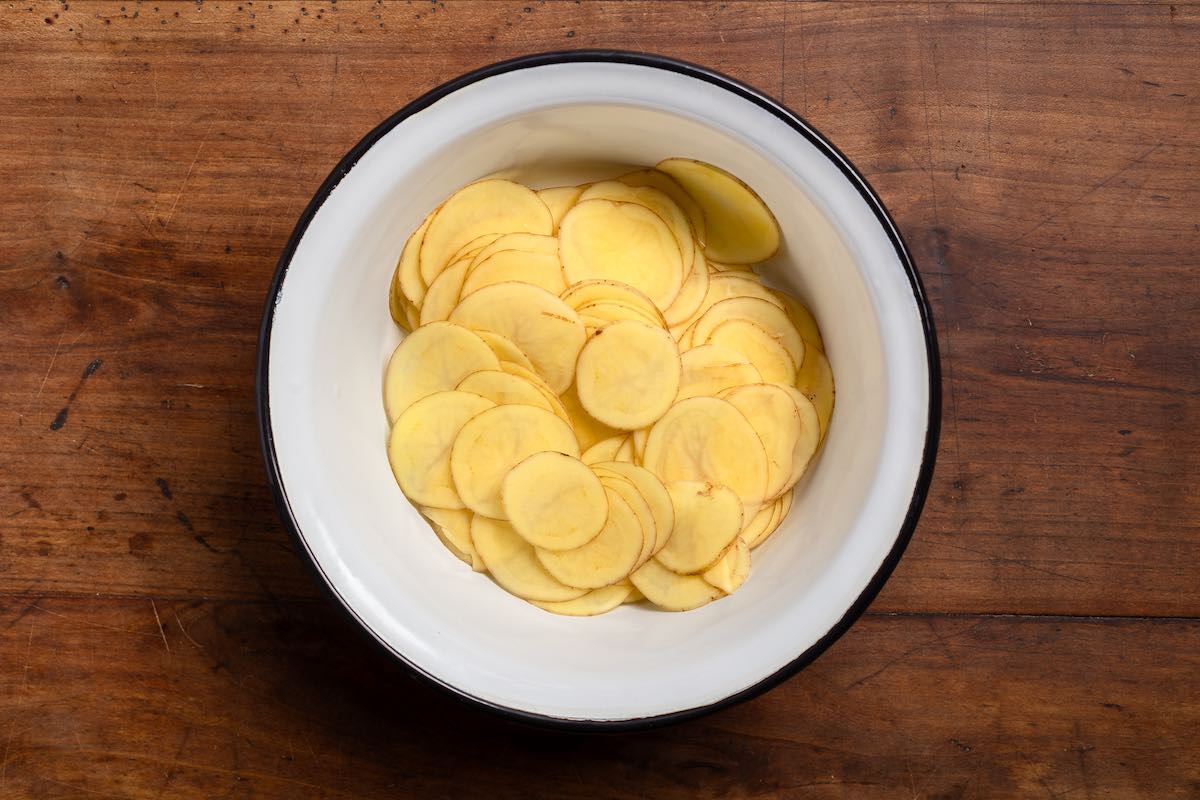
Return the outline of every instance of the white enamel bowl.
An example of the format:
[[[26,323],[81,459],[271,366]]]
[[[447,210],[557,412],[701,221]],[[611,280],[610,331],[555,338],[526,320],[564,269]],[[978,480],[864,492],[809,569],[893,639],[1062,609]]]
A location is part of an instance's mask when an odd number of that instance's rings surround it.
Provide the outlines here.
[[[852,623],[883,585],[911,533],[928,487],[939,420],[937,355],[927,306],[912,262],[880,202],[843,157],[795,115],[752,89],[708,71],[670,60],[606,50],[532,56],[465,75],[414,102],[374,130],[342,160],[303,214],[281,259],[264,318],[259,356],[259,410],[265,458],[283,520],[333,596],[374,639],[420,674],[465,699],[519,718],[571,727],[640,727],[696,715],[764,691],[811,661]],[[668,156],[695,157],[723,167],[750,184],[777,214],[787,244],[768,270],[771,281],[809,301],[822,329],[837,385],[837,404],[825,447],[801,486],[786,524],[755,554],[751,577],[735,595],[688,613],[669,613],[632,605],[593,619],[553,616],[510,596],[451,557],[400,493],[385,458],[387,423],[381,402],[381,372],[400,335],[388,316],[386,292],[402,243],[426,213],[448,193],[477,178],[498,172],[541,185],[611,176],[615,164],[651,165]]]

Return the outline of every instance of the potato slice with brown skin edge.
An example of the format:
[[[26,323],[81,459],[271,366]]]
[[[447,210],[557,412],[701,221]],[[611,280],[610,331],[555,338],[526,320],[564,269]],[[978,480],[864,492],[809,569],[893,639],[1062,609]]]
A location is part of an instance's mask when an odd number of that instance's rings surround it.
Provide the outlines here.
[[[732,272],[752,272],[752,266],[748,264],[724,264],[720,262],[710,260],[707,262],[711,272],[715,273]]]
[[[396,421],[389,436],[388,457],[395,477],[401,489],[411,501],[424,505],[452,509],[465,507],[452,480],[449,460],[451,446],[462,428],[470,419],[494,406],[490,400],[466,392],[446,391],[432,394],[413,403]]]
[[[574,434],[566,423],[550,412],[527,405],[505,405],[492,408],[477,415],[465,424],[453,444],[450,454],[450,469],[456,489],[464,504],[477,513],[499,519],[506,517],[500,501],[501,481],[510,470],[530,455],[544,451],[556,451],[578,458],[578,445]]]
[[[803,425],[796,402],[786,388],[775,384],[761,383],[741,386],[724,391],[719,396],[737,408],[756,431],[767,455],[768,473],[766,497],[773,498],[790,486],[789,481],[794,472],[797,450],[803,446],[805,438]]]
[[[715,396],[727,389],[741,385],[762,382],[762,376],[746,357],[737,351],[721,345],[707,344],[684,351],[681,356],[681,376],[676,403],[689,398]]]
[[[636,187],[617,181],[601,181],[587,188],[579,198],[579,202],[595,199],[602,199],[617,202],[631,202],[643,205],[655,213],[667,223],[675,237],[681,253],[683,270],[685,275],[691,272],[694,266],[696,254],[695,240],[689,220],[678,204],[673,201],[670,196],[655,188],[647,186]]]
[[[709,308],[695,324],[693,336],[697,342],[705,341],[717,326],[730,319],[742,319],[754,322],[778,340],[798,366],[798,370],[803,371],[805,348],[803,340],[783,309],[761,299],[748,297],[738,297],[722,301]]]
[[[735,592],[744,582],[749,574],[751,558],[749,547],[739,535],[734,543],[716,563],[702,574],[704,580],[728,594]]]
[[[558,249],[557,236],[525,233],[509,233],[497,236],[479,249],[473,258],[474,262],[472,268],[497,253],[509,250],[515,250],[521,252],[557,255]]]
[[[440,211],[440,206],[429,213],[406,242],[397,265],[395,276],[396,287],[410,302],[419,308],[427,289],[427,284],[421,279],[419,260],[420,247],[425,233],[434,216]]]
[[[835,387],[833,374],[828,360],[823,352],[814,351],[810,360],[798,372],[796,384],[798,389],[814,403],[820,423],[822,441],[828,431],[829,424],[835,402]]]
[[[420,251],[421,276],[427,285],[431,284],[457,250],[480,235],[496,233],[524,232],[549,235],[553,229],[553,221],[549,209],[533,191],[524,186],[508,181],[491,179],[476,182],[457,191],[445,201],[425,232]]]
[[[613,585],[593,590],[574,600],[552,603],[532,601],[534,605],[552,613],[568,616],[593,616],[608,612],[626,602],[633,590],[632,583],[622,582]]]
[[[687,327],[692,325],[716,304],[725,300],[744,297],[755,297],[784,309],[783,301],[763,285],[753,273],[718,273],[709,276],[706,293],[692,315],[674,327]]]
[[[715,344],[731,348],[746,357],[760,373],[764,382],[793,385],[796,378],[796,367],[789,353],[777,339],[769,334],[758,324],[748,320],[730,319],[720,324],[709,333],[705,344]]]
[[[618,281],[597,279],[582,281],[573,284],[559,296],[569,306],[577,310],[592,303],[616,301],[634,307],[661,322],[665,328],[665,322],[653,301],[637,288]]]
[[[609,471],[597,474],[603,486],[607,489],[615,492],[624,499],[636,516],[643,532],[643,543],[634,569],[644,563],[652,556],[657,537],[656,523],[653,512],[646,500],[632,481],[617,473]]]
[[[575,385],[582,405],[592,417],[613,428],[631,430],[648,426],[667,412],[678,393],[680,381],[680,358],[676,344],[666,331],[638,321],[619,321],[607,326],[590,339],[581,350],[577,364]]]
[[[628,437],[618,450],[612,460],[625,463],[633,464],[635,459],[632,440]]]
[[[577,310],[582,318],[587,317],[609,322],[613,322],[629,320],[643,322],[657,328],[662,328],[661,317],[655,318],[626,303],[614,300],[615,301],[596,301],[583,305]]]
[[[559,397],[547,386],[542,378],[533,370],[514,363],[502,360],[500,364],[501,370],[529,381],[533,386],[543,393],[553,412],[557,416],[573,428],[573,422]]]
[[[743,535],[751,549],[756,548],[768,539],[779,527],[786,518],[790,511],[793,503],[794,493],[788,491],[767,508],[772,510],[770,518],[764,526],[751,537],[748,532]]]
[[[779,500],[768,505],[764,505],[751,519],[744,524],[740,537],[749,543],[757,541],[776,518],[779,513]]]
[[[668,195],[687,215],[697,242],[703,247],[706,240],[706,222],[702,211],[694,199],[670,176],[655,169],[644,169],[622,175],[617,180],[632,186],[650,186]]]
[[[673,177],[702,209],[707,227],[707,237],[704,249],[707,257],[720,262],[735,264],[751,264],[770,258],[780,247],[780,233],[778,224],[768,207],[750,187],[731,174],[713,165],[689,159],[674,158],[661,161],[655,168]]]
[[[668,326],[677,326],[692,318],[701,306],[708,292],[710,279],[707,264],[701,252],[697,251],[693,268],[682,284],[680,291],[670,306],[663,310],[663,317]]]
[[[512,281],[519,281],[538,286],[557,296],[567,286],[556,254],[532,253],[514,250],[505,250],[494,253],[481,261],[475,261],[463,282],[462,295],[467,295],[486,286]]]
[[[785,292],[771,289],[773,295],[782,303],[785,310],[795,326],[801,337],[808,344],[823,352],[824,350],[823,340],[814,316],[804,304],[796,298]]]
[[[556,394],[565,391],[573,382],[577,357],[586,337],[583,324],[575,312],[552,293],[526,283],[508,282],[485,287],[463,298],[450,315],[451,321],[469,328],[491,331],[509,339],[529,358],[537,372]]]
[[[430,286],[420,311],[420,325],[426,325],[440,321],[445,321],[458,303],[469,262],[469,258],[460,259],[446,267],[437,277]]]
[[[790,493],[792,489],[802,477],[819,447],[822,435],[818,412],[814,404],[799,390],[792,386],[780,385],[780,388],[786,391],[795,404],[797,415],[800,425],[801,433],[793,453],[792,473],[779,495]]]
[[[575,204],[586,187],[582,186],[566,186],[545,188],[537,191],[538,195],[548,207],[551,213],[553,221],[553,232],[557,233],[561,220],[565,215]]]
[[[582,454],[581,459],[585,464],[592,465],[603,462],[609,462],[615,460],[618,450],[627,443],[629,437],[621,434],[596,442]]]
[[[389,360],[384,377],[384,404],[390,422],[394,423],[398,416],[416,401],[435,392],[452,390],[470,373],[483,369],[497,369],[500,361],[481,339],[465,328],[445,322],[439,322],[417,329],[402,340]]]
[[[550,550],[569,550],[583,546],[601,532],[608,515],[607,499],[601,479],[585,464],[576,458],[555,452],[541,452],[530,456],[514,467],[502,480],[500,494],[505,514],[516,532],[532,545]]]
[[[473,513],[465,509],[447,509],[425,506],[421,506],[417,509],[427,520],[442,543],[456,556],[472,567],[474,571],[481,572],[486,571],[482,561],[475,549],[470,536],[470,529]]]
[[[640,464],[644,456],[646,440],[649,434],[649,427],[631,432],[630,439],[633,445],[634,453],[634,462]]]
[[[473,393],[485,398],[497,405],[522,404],[542,408],[553,413],[554,409],[543,393],[527,379],[499,370],[481,370],[466,377],[458,386],[457,390]]]
[[[570,423],[577,437],[581,448],[587,449],[599,441],[626,433],[603,424],[590,416],[580,401],[575,386],[566,391],[559,398],[567,414]]]
[[[728,487],[700,481],[674,481],[666,483],[675,511],[675,525],[671,536],[664,547],[655,557],[662,565],[679,574],[695,574],[705,570],[718,560],[743,529],[743,504],[737,493]]]
[[[563,585],[547,572],[538,560],[532,547],[514,531],[509,523],[476,514],[472,520],[471,537],[477,551],[496,583],[513,595],[530,601],[545,602],[562,602],[575,599],[586,594],[585,590]]]
[[[501,362],[511,362],[532,372],[533,366],[526,355],[510,340],[498,334],[488,331],[477,330],[473,332],[491,348]]]
[[[675,511],[669,492],[660,479],[647,469],[636,465],[614,460],[615,461],[597,463],[593,467],[598,474],[612,474],[624,476],[636,487],[649,506],[654,519],[656,539],[651,554],[657,554],[668,541],[675,525]]]
[[[536,556],[548,573],[561,583],[586,589],[596,589],[622,581],[635,566],[646,537],[637,518],[627,502],[615,492],[606,488],[609,505],[608,518],[601,532],[587,544],[573,550],[555,551],[535,548]]]
[[[710,584],[701,577],[695,575],[681,576],[669,570],[653,558],[629,576],[630,580],[645,598],[660,608],[671,611],[687,611],[697,608],[724,596],[724,592]]]

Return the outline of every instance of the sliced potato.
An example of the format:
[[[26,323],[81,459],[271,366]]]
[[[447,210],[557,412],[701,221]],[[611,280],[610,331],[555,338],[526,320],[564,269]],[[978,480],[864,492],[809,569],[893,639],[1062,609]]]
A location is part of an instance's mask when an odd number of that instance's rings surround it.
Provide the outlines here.
[[[507,362],[502,360],[500,364],[501,370],[522,378],[528,381],[543,394],[553,413],[569,425],[574,425],[558,395],[553,392],[539,375],[533,370],[511,362]]]
[[[585,344],[579,355],[576,374],[576,388],[582,405],[592,417],[613,428],[631,430],[648,426],[663,415],[672,405],[680,386],[680,356],[675,342],[665,330],[637,321],[619,321],[605,327]]]
[[[782,303],[785,310],[802,338],[808,344],[823,352],[824,348],[822,337],[815,319],[811,312],[804,304],[794,297],[782,291],[772,290],[773,295]]]
[[[505,337],[490,331],[476,330],[472,331],[490,347],[501,362],[511,362],[528,370],[533,371],[533,365],[525,354],[510,340]]]
[[[675,511],[669,492],[660,479],[650,471],[642,467],[615,459],[611,461],[598,463],[592,466],[598,474],[613,474],[625,477],[637,488],[651,510],[656,534],[652,554],[657,554],[669,540],[675,524]]]
[[[586,449],[600,441],[625,434],[624,432],[606,425],[592,417],[583,406],[576,391],[576,387],[572,386],[569,390],[561,395],[560,400],[566,412],[570,423],[575,432],[581,448]]]
[[[635,460],[632,437],[627,437],[625,441],[617,451],[613,459],[615,461],[633,464]]]
[[[410,236],[406,242],[397,265],[395,277],[396,286],[409,301],[417,306],[421,304],[428,285],[421,278],[419,258],[420,249],[425,233],[434,217],[440,209],[440,205],[430,213]]]
[[[443,204],[426,230],[420,248],[420,273],[426,285],[430,285],[459,249],[480,235],[522,232],[549,235],[553,229],[553,220],[549,210],[536,193],[524,186],[509,181],[490,179],[470,184],[451,195]]]
[[[629,594],[623,602],[625,604],[636,603],[646,599],[644,595],[636,587],[632,585],[632,581],[630,581],[630,585],[632,588]]]
[[[753,190],[733,175],[713,165],[689,159],[673,158],[660,162],[656,167],[676,180],[701,208],[707,225],[707,238],[704,248],[706,256],[713,260],[734,264],[748,264],[762,261],[774,255],[781,243],[778,224],[769,209]]]
[[[476,260],[462,284],[461,294],[465,296],[486,286],[513,281],[519,281],[541,287],[556,296],[566,289],[566,285],[557,254],[533,253],[516,250],[503,250],[492,254],[481,261]]]
[[[571,307],[577,310],[592,303],[603,302],[615,302],[635,307],[657,321],[665,327],[665,323],[658,308],[651,299],[638,289],[620,281],[595,279],[574,283],[561,295],[561,299]]]
[[[562,219],[570,208],[574,206],[585,187],[581,186],[563,186],[541,189],[536,192],[547,206],[551,213],[553,222],[553,232],[557,232]]]
[[[656,318],[629,304],[615,300],[609,301],[597,301],[586,304],[577,309],[581,317],[595,319],[606,323],[627,320],[644,322],[658,328],[663,328],[661,315]]]
[[[602,200],[588,200],[576,204],[563,219],[559,232],[560,256],[568,282],[572,283],[592,279],[616,280],[633,286],[648,296],[659,309],[668,307],[677,295],[684,279],[682,255],[674,234],[663,219],[643,205]]]
[[[800,427],[800,435],[793,452],[793,460],[792,473],[780,494],[789,493],[803,476],[818,448],[823,435],[820,425],[819,413],[812,401],[797,388],[785,385],[781,385],[794,402]]]
[[[686,351],[681,355],[681,377],[676,402],[694,397],[714,396],[727,389],[740,385],[763,382],[761,374],[743,354],[731,348],[715,344],[704,344]]]
[[[662,312],[666,324],[672,327],[684,324],[696,316],[708,293],[709,287],[709,273],[702,253],[696,252],[694,268],[686,277],[675,300]]]
[[[455,487],[464,504],[477,513],[503,520],[505,515],[500,498],[501,483],[505,475],[520,462],[537,452],[555,451],[578,458],[579,450],[575,436],[568,425],[552,413],[536,407],[524,405],[502,405],[484,411],[464,424],[453,444],[450,454],[450,469]]]
[[[685,611],[697,608],[724,596],[724,592],[696,575],[681,576],[663,566],[657,559],[652,559],[629,576],[630,580],[645,598],[660,608],[671,611]]]
[[[794,495],[790,490],[776,500],[771,506],[767,507],[772,512],[767,522],[751,536],[750,531],[744,532],[743,537],[752,549],[757,547],[767,540],[781,524],[791,510]]]
[[[449,265],[440,273],[429,287],[420,310],[419,321],[420,325],[427,325],[434,322],[445,321],[458,303],[469,263],[470,258],[462,258]]]
[[[477,552],[496,583],[512,594],[530,601],[543,602],[562,602],[572,600],[586,594],[585,590],[564,585],[548,573],[537,558],[533,547],[518,535],[509,523],[476,514],[472,520],[471,537]]]
[[[756,514],[744,523],[742,532],[738,535],[752,546],[764,533],[775,520],[779,513],[782,497],[769,504],[762,506]]]
[[[655,557],[662,565],[679,574],[694,574],[704,571],[714,564],[737,537],[743,526],[743,504],[737,493],[727,486],[717,485],[704,481],[673,481],[666,484],[675,510],[675,524],[671,535],[663,548]]]
[[[734,543],[717,562],[702,574],[703,579],[707,582],[727,593],[731,594],[741,586],[749,575],[751,557],[749,548],[745,540],[739,536],[735,539]]]
[[[630,439],[633,445],[634,455],[634,462],[641,464],[644,456],[646,440],[649,434],[649,428],[645,428],[634,432],[630,435]]]
[[[500,252],[511,250],[522,252],[549,255],[557,255],[558,249],[558,241],[556,236],[517,232],[502,234],[491,239],[477,251],[473,258],[474,262],[472,269],[481,262]]]
[[[623,446],[629,441],[629,437],[623,434],[619,434],[595,443],[582,453],[581,459],[584,463],[593,466],[599,463],[614,461],[619,450]]]
[[[835,401],[835,389],[832,371],[828,360],[823,352],[814,350],[808,360],[799,370],[796,381],[797,388],[814,403],[819,419],[822,439],[826,435]]]
[[[709,276],[705,295],[691,316],[675,327],[686,327],[693,324],[706,312],[716,304],[725,300],[744,297],[755,297],[783,308],[782,302],[771,291],[761,284],[753,273],[717,273]]]
[[[466,377],[456,388],[460,391],[473,393],[492,401],[495,405],[522,404],[542,408],[553,413],[554,409],[540,389],[526,379],[501,370],[481,370]]]
[[[417,329],[403,339],[392,354],[386,369],[384,384],[384,403],[390,422],[394,423],[401,413],[419,399],[440,391],[452,390],[469,374],[478,370],[499,368],[499,361],[491,350],[480,338],[464,327],[445,322],[437,322]]]
[[[649,186],[665,193],[684,211],[688,218],[697,241],[702,247],[706,240],[706,222],[701,208],[679,183],[665,173],[654,169],[643,169],[623,175],[616,179],[631,186]]]
[[[585,339],[584,327],[577,314],[556,296],[539,287],[519,282],[507,282],[485,287],[463,298],[450,315],[450,321],[472,329],[491,331],[507,338],[526,354],[538,373],[556,394],[565,391],[573,381],[577,357]]]
[[[678,204],[673,201],[670,196],[655,188],[647,186],[636,187],[617,181],[602,181],[589,186],[579,198],[580,202],[595,199],[602,199],[617,202],[633,202],[644,206],[659,216],[669,227],[674,235],[682,257],[682,267],[685,275],[693,270],[696,254],[695,240],[689,220]]]
[[[738,297],[721,301],[710,308],[696,321],[693,336],[696,342],[704,342],[717,326],[730,319],[742,319],[756,323],[780,342],[799,369],[803,369],[805,346],[803,340],[783,309],[759,298]]]
[[[482,561],[475,549],[470,536],[470,529],[473,513],[465,509],[448,509],[424,506],[418,509],[430,524],[438,538],[451,552],[478,572],[486,571]]]
[[[724,264],[720,262],[709,260],[708,265],[711,273],[734,272],[750,272],[753,268],[748,264]]]
[[[600,533],[588,543],[573,550],[557,551],[535,548],[536,556],[548,573],[561,583],[586,589],[596,589],[624,580],[635,566],[644,542],[644,534],[636,516],[626,501],[613,490],[605,488],[609,506],[607,519]]]
[[[579,459],[557,452],[540,452],[529,456],[510,470],[501,482],[500,495],[505,514],[516,532],[532,545],[550,550],[568,550],[580,547],[599,534],[608,516],[608,504],[605,489],[597,475]]]
[[[759,324],[743,319],[730,319],[718,325],[709,333],[705,343],[728,347],[740,353],[750,361],[760,373],[764,382],[794,385],[797,369],[789,353],[777,339],[768,333]]]
[[[649,504],[632,482],[616,472],[596,473],[605,489],[615,492],[627,503],[637,519],[643,535],[642,546],[635,564],[634,570],[651,557],[657,538],[655,518]]]
[[[721,392],[720,397],[733,405],[746,419],[757,433],[767,455],[767,478],[766,499],[772,499],[791,485],[789,481],[793,474],[795,464],[800,457],[796,450],[808,447],[797,405],[785,387],[775,384],[761,383],[740,386]],[[807,463],[807,454],[803,463]]]
[[[534,601],[533,604],[552,613],[569,616],[592,616],[608,612],[627,601],[634,589],[631,583],[626,581],[593,590],[573,600],[551,603]]]
[[[492,402],[477,395],[458,391],[444,391],[432,394],[415,402],[398,417],[389,435],[388,458],[399,486],[410,500],[423,505],[451,509],[459,509],[465,507],[453,484],[449,462],[451,447],[463,426],[472,418],[495,406]]]

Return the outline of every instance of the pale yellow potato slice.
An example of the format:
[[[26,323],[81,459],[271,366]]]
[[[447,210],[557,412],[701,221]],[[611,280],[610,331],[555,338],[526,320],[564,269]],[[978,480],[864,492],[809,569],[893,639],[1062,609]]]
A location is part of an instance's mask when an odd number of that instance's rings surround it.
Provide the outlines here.
[[[783,305],[801,337],[808,344],[823,352],[824,348],[822,337],[815,319],[810,310],[796,298],[782,291],[772,290],[773,294]]]
[[[504,250],[494,253],[481,261],[475,261],[475,266],[470,269],[462,285],[462,295],[467,295],[486,286],[513,281],[518,281],[538,286],[557,296],[567,288],[557,254],[533,253],[515,250]]]
[[[486,571],[482,561],[475,549],[470,536],[470,529],[473,513],[465,509],[448,509],[422,506],[418,509],[430,524],[435,534],[451,553],[472,567],[474,571],[481,572]]]
[[[410,315],[409,310],[411,305],[407,299],[399,290],[393,277],[393,284],[389,291],[389,312],[395,324],[407,333],[416,327],[410,324]],[[419,323],[419,316],[417,322]]]
[[[410,332],[415,330],[420,325],[419,310],[416,306],[410,303],[406,303],[405,309],[408,325],[407,330]]]
[[[434,322],[447,320],[459,301],[464,281],[470,262],[470,258],[461,258],[446,267],[436,278],[430,286],[420,309],[419,325],[427,325]]]
[[[751,545],[760,538],[772,523],[776,521],[780,513],[780,506],[782,497],[769,504],[762,506],[754,516],[744,523],[743,529],[739,536]]]
[[[511,362],[530,371],[534,370],[533,365],[528,358],[517,346],[504,336],[489,331],[477,330],[473,332],[491,348],[501,362]]]
[[[687,215],[697,242],[703,247],[706,240],[706,222],[701,208],[682,186],[667,174],[654,169],[643,169],[623,175],[616,179],[631,186],[650,186],[668,195]]]
[[[501,370],[481,370],[466,377],[457,387],[458,391],[470,392],[485,398],[497,405],[522,404],[542,408],[553,413],[554,408],[540,389],[526,379]]]
[[[632,439],[628,438],[617,451],[613,460],[630,464],[634,463],[635,459]]]
[[[663,566],[657,559],[652,559],[629,576],[630,580],[646,599],[660,608],[671,611],[685,611],[695,609],[724,596],[724,592],[696,575],[681,576]]]
[[[568,420],[578,438],[580,448],[587,449],[598,442],[617,436],[624,435],[625,432],[606,425],[592,417],[583,406],[576,391],[576,387],[572,386],[568,391],[562,394],[559,398],[567,414]]]
[[[797,388],[814,403],[819,420],[822,440],[827,432],[835,401],[835,392],[834,377],[828,360],[824,353],[814,349],[805,364],[799,370],[796,381]]]
[[[432,220],[439,210],[440,206],[432,211],[409,237],[402,250],[395,274],[395,285],[410,302],[419,307],[424,297],[427,287],[421,276],[419,259],[420,249],[424,235]]]
[[[475,266],[499,252],[511,250],[549,255],[557,255],[558,249],[558,241],[556,236],[526,233],[510,233],[497,236],[478,250],[474,257]]]
[[[574,425],[572,420],[559,397],[548,387],[543,379],[531,368],[527,368],[518,364],[502,360],[500,364],[501,370],[522,378],[528,381],[543,394],[553,413],[569,425]]]
[[[588,200],[576,204],[564,218],[559,230],[560,256],[568,283],[594,279],[614,280],[629,284],[646,294],[659,309],[668,307],[678,294],[685,274],[680,249],[671,229],[663,219],[643,205],[602,200]]]
[[[581,317],[595,319],[606,323],[627,320],[644,322],[658,328],[663,328],[661,315],[656,318],[629,304],[613,299],[612,301],[595,301],[581,306],[577,311]]]
[[[524,186],[506,180],[490,179],[470,184],[454,193],[445,201],[425,232],[420,248],[420,273],[426,285],[430,285],[459,249],[481,235],[523,232],[549,235],[553,229],[553,220],[549,210],[536,193]]]
[[[561,294],[561,299],[571,307],[577,310],[582,307],[598,302],[617,302],[635,307],[657,321],[665,327],[665,323],[659,310],[651,299],[638,289],[628,284],[617,281],[596,279],[578,282],[573,284]]]
[[[766,383],[739,386],[722,392],[719,396],[733,405],[746,419],[756,431],[767,455],[767,479],[766,498],[771,499],[790,486],[789,482],[794,472],[794,466],[799,457],[797,450],[806,446],[807,442],[797,404],[784,386]]]
[[[488,409],[466,423],[454,441],[450,454],[450,469],[455,487],[464,504],[477,513],[499,519],[506,518],[500,499],[501,483],[505,475],[520,462],[537,452],[555,451],[578,458],[579,450],[575,435],[562,419],[543,409],[525,405],[503,405]]]
[[[672,405],[680,386],[680,356],[675,342],[665,330],[637,321],[619,321],[607,326],[591,338],[580,351],[576,373],[576,388],[582,405],[592,417],[613,428],[631,430],[648,426],[662,416]]]
[[[486,568],[498,585],[517,597],[536,602],[562,602],[572,600],[586,594],[585,590],[567,586],[558,581],[546,571],[536,556],[534,548],[518,535],[509,523],[476,514],[472,520],[471,539]]]
[[[753,190],[733,175],[713,165],[689,159],[674,158],[661,161],[655,168],[673,177],[701,208],[707,225],[707,235],[704,250],[709,259],[732,264],[749,264],[762,261],[774,255],[780,244],[780,231],[777,222],[769,209]]]
[[[644,457],[645,448],[645,444],[649,434],[649,428],[634,431],[630,436],[630,440],[633,445],[635,463],[641,464]]]
[[[753,427],[731,403],[714,397],[693,397],[679,402],[653,426],[647,439],[643,465],[669,486],[674,481],[705,481],[734,489],[751,515],[762,503],[766,495],[768,466],[764,447]]]
[[[696,251],[695,241],[689,220],[678,204],[662,191],[648,186],[635,187],[618,181],[601,181],[587,188],[579,198],[579,202],[595,199],[600,199],[618,202],[630,202],[640,204],[651,210],[666,222],[674,235],[681,254],[683,271],[685,275],[691,272],[694,266]]]
[[[646,599],[644,595],[630,581],[631,590],[628,597],[622,602],[625,604],[629,604],[639,602]]]
[[[709,268],[712,273],[733,272],[751,272],[752,266],[748,264],[724,264],[720,262],[709,260],[708,263]]]
[[[675,300],[662,313],[666,324],[672,327],[684,324],[696,314],[707,295],[710,281],[708,269],[703,254],[697,251],[693,268],[686,277]]]
[[[537,194],[547,206],[551,213],[553,222],[553,232],[557,232],[562,219],[565,215],[575,204],[586,187],[582,186],[567,186],[553,187],[537,190]]]
[[[600,533],[588,543],[573,550],[557,551],[535,548],[536,556],[548,573],[561,583],[585,589],[596,589],[624,580],[635,567],[644,543],[644,532],[629,504],[613,490],[606,488],[609,507],[607,519]]]
[[[728,347],[740,353],[750,361],[760,373],[764,382],[791,385],[795,383],[797,369],[789,353],[777,339],[769,334],[759,324],[743,319],[730,319],[717,326],[709,333],[705,343]]]
[[[615,472],[608,471],[603,473],[597,473],[603,486],[619,495],[630,507],[637,519],[643,535],[642,546],[635,564],[634,569],[642,564],[651,557],[657,536],[655,519],[647,501],[631,481]]]
[[[742,319],[754,322],[779,341],[802,372],[805,352],[804,341],[783,309],[762,299],[749,297],[738,297],[721,301],[710,308],[696,321],[693,336],[696,342],[704,342],[717,326],[730,319]]]
[[[681,377],[676,402],[690,398],[714,396],[727,389],[740,385],[763,382],[762,376],[745,355],[731,348],[715,344],[704,344],[685,351],[681,356]]]
[[[568,550],[580,547],[599,534],[608,516],[608,501],[601,480],[588,466],[578,459],[558,452],[540,452],[529,456],[507,473],[501,482],[500,495],[505,514],[516,532],[532,545],[550,550]]]
[[[718,273],[709,276],[706,293],[699,305],[689,318],[672,326],[685,328],[692,325],[713,306],[725,300],[744,297],[755,297],[783,308],[783,301],[761,284],[753,274],[738,274]]]
[[[585,464],[594,465],[603,462],[615,461],[619,449],[628,443],[629,437],[622,434],[604,439],[592,445],[582,454],[581,459]]]
[[[592,465],[597,474],[613,474],[625,477],[636,487],[650,508],[655,528],[655,541],[651,554],[657,554],[669,540],[675,524],[675,513],[673,503],[666,487],[658,477],[644,467],[615,460]]]
[[[390,422],[394,423],[401,413],[416,401],[436,392],[452,390],[468,375],[479,370],[499,368],[499,361],[493,352],[480,338],[464,327],[445,322],[437,322],[417,329],[403,339],[391,356],[384,376],[384,404]]]
[[[416,401],[399,416],[392,428],[388,444],[388,457],[395,477],[401,489],[410,500],[423,505],[458,510],[464,507],[451,476],[450,461],[451,447],[460,431],[469,420],[494,406],[491,401],[471,393],[455,391],[441,391]]]
[[[472,329],[491,331],[509,339],[528,357],[537,372],[556,394],[565,391],[573,382],[576,361],[586,335],[584,327],[577,314],[556,296],[539,287],[519,282],[506,282],[485,287],[464,297],[450,315],[450,321]]]
[[[674,505],[675,521],[673,531],[665,545],[655,557],[662,565],[679,574],[694,574],[706,570],[718,560],[742,530],[744,510],[742,500],[732,488],[703,481],[667,481],[666,486]]]
[[[594,616],[608,612],[626,602],[633,590],[632,583],[623,582],[593,590],[576,599],[554,603],[531,601],[534,605],[552,613],[569,616]]]
[[[744,582],[749,575],[751,558],[750,550],[745,540],[740,536],[735,539],[734,543],[716,563],[702,574],[704,580],[728,594],[735,592]]]
[[[787,385],[780,385],[790,396],[795,406],[800,428],[800,435],[793,453],[793,462],[792,473],[780,494],[789,493],[803,476],[818,448],[823,435],[818,410],[811,400],[798,389]]]
[[[757,547],[767,540],[780,526],[790,512],[793,502],[794,495],[790,490],[776,500],[773,504],[764,510],[771,509],[772,513],[768,521],[751,536],[749,530],[742,535],[752,549]]]

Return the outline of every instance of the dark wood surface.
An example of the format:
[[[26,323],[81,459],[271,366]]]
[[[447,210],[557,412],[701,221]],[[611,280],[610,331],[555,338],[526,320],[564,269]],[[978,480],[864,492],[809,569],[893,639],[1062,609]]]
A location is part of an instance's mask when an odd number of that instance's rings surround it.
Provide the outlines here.
[[[1200,797],[1200,57],[1200,7],[1187,3],[480,3],[22,2],[0,5],[0,526],[0,797],[779,797],[783,798]],[[364,132],[416,95],[474,66],[529,52],[594,45],[659,52],[710,65],[781,98],[832,138],[878,188],[913,250],[934,305],[943,350],[945,421],[932,496],[906,557],[866,617],[810,668],[760,699],[693,723],[635,736],[564,736],[522,729],[457,705],[376,656],[320,595],[275,517],[259,455],[252,397],[256,330],[274,262],[301,208],[336,161]]]

